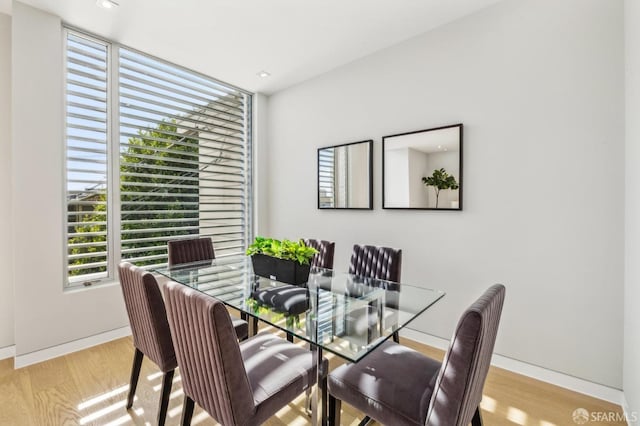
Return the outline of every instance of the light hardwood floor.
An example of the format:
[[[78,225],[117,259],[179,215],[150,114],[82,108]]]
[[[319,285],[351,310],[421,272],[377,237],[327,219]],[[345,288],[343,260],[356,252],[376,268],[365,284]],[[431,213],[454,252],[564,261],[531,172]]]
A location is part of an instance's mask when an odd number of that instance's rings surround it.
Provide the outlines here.
[[[126,411],[125,406],[133,349],[130,337],[118,340],[14,371],[12,358],[0,361],[0,426],[32,425],[36,426],[97,425],[155,425],[162,376],[153,364],[145,359],[132,411]],[[534,426],[558,426],[573,425],[572,412],[579,407],[591,411],[622,413],[619,406],[567,390],[497,368],[492,368],[486,383],[481,407],[485,426],[519,425]],[[266,423],[270,426],[309,424],[303,409],[304,399],[302,395]],[[179,425],[183,395],[178,372],[174,379],[167,425]],[[402,338],[402,343],[435,358],[441,358],[443,352]],[[350,425],[357,424],[362,415],[343,403],[342,423]],[[216,425],[205,412],[197,407],[192,425]],[[330,367],[335,368],[341,361],[333,356]],[[623,422],[601,423],[610,426],[626,424]],[[587,426],[598,424],[590,421]]]

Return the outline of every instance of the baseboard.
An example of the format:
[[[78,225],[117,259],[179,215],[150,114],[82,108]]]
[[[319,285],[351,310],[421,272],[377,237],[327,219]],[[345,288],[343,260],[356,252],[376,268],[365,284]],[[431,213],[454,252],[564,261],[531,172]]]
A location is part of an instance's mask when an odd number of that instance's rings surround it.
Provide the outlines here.
[[[101,344],[130,335],[132,330],[127,326],[84,338],[83,338],[59,345],[28,353],[15,356],[14,367],[17,369],[71,353]]]
[[[492,365],[507,370],[545,382],[577,392],[610,402],[624,407],[624,394],[621,390],[595,383],[562,373],[500,355],[495,353],[492,358]],[[404,328],[401,332],[401,336],[446,351],[449,345],[449,341],[445,339],[427,334],[416,330]]]
[[[11,345],[6,347],[0,348],[0,360],[13,357],[15,356],[15,345]]]

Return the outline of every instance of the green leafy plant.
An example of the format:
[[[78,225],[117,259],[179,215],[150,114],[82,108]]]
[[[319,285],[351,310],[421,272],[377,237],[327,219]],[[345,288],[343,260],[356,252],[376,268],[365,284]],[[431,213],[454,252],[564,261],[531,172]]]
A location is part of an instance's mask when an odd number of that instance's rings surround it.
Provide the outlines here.
[[[262,254],[282,259],[296,261],[301,265],[310,263],[314,256],[319,251],[306,245],[301,238],[298,242],[287,240],[279,240],[257,236],[254,241],[247,249],[246,255]]]
[[[440,168],[433,171],[432,175],[428,177],[422,177],[422,181],[425,186],[433,186],[436,194],[436,209],[438,206],[439,194],[441,190],[445,190],[449,189],[453,190],[457,190],[459,186],[454,176],[447,173],[444,168]]]

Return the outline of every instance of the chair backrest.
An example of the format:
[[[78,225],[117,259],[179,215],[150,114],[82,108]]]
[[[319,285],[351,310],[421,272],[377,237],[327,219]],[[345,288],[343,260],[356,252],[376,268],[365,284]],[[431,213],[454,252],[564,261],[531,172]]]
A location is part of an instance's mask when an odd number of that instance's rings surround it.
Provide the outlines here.
[[[366,245],[358,245],[354,245],[349,268],[349,273],[363,277],[387,280],[389,281],[400,282],[401,270],[402,250],[385,247],[381,247]]]
[[[200,238],[173,240],[168,242],[168,262],[169,266],[199,261],[215,259],[215,254],[211,238],[209,237]]]
[[[333,269],[334,257],[335,246],[335,242],[325,241],[326,240],[305,239],[305,245],[315,248],[318,252],[312,260],[311,265],[313,267],[318,267],[328,269]]]
[[[502,310],[505,294],[505,286],[498,284],[491,287],[474,303],[465,311],[458,323],[438,376],[425,421],[427,426],[467,426],[471,421],[481,401],[484,384],[489,368]]]
[[[164,289],[170,327],[174,336],[175,347],[185,394],[200,405],[218,422],[225,425],[244,424],[255,412],[254,400],[236,336],[229,314],[223,303],[188,287],[174,282],[168,282]]]
[[[154,276],[150,273],[127,262],[119,264],[119,273],[121,286],[132,332],[134,345],[140,351],[158,365],[163,372],[167,372],[176,368],[177,363],[163,299],[157,282]]]

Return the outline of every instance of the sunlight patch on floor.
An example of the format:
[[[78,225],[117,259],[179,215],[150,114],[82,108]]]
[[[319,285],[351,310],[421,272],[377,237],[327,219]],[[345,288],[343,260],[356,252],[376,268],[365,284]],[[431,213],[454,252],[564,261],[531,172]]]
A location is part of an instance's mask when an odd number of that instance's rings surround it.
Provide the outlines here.
[[[558,426],[554,423],[550,422],[542,420],[541,420],[539,424],[539,426]]]
[[[147,380],[149,381],[153,381],[163,376],[163,373],[161,372],[156,372],[158,373],[154,373],[147,376]]]
[[[528,417],[528,415],[523,411],[513,407],[508,407],[507,414],[507,419],[517,424],[522,425],[526,425]]]
[[[170,399],[173,399],[184,395],[183,389],[181,387],[170,394]]]
[[[497,405],[497,401],[494,399],[485,395],[483,395],[480,405],[481,409],[488,412],[495,413]]]
[[[287,425],[290,426],[304,426],[309,424],[309,418],[305,417],[301,415],[298,415],[295,419],[291,420],[287,420]]]
[[[106,400],[122,393],[126,392],[130,386],[126,385],[104,393],[84,401],[77,406],[77,410],[83,410]]]
[[[158,392],[160,391],[162,387],[162,383],[159,384],[152,387],[154,392]],[[181,377],[179,376],[173,377],[172,384],[177,384],[175,383],[181,382]]]
[[[84,417],[81,418],[79,422],[80,425],[84,425],[88,423],[92,422],[102,417],[126,406],[126,399],[121,401],[117,402],[106,407],[93,412]]]
[[[117,426],[122,425],[131,421],[131,416],[127,414],[123,416],[108,423],[104,424],[104,426]],[[145,411],[141,408],[139,408],[134,410],[135,415],[139,417],[143,415]]]
[[[174,418],[179,415],[182,411],[182,404],[180,404],[180,405],[172,409],[168,410],[167,416],[171,418]]]
[[[210,417],[207,412],[204,411],[192,417],[191,425],[195,425],[207,420],[207,419],[211,418]]]

